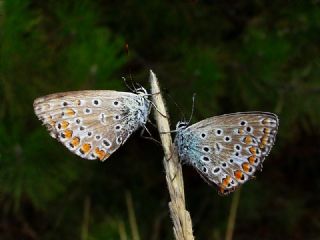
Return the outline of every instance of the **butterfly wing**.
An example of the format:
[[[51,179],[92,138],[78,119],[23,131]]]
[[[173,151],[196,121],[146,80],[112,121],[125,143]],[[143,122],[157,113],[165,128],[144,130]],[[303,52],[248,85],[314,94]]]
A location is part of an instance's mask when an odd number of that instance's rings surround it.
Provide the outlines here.
[[[184,161],[194,166],[205,180],[216,185],[222,194],[230,193],[253,176],[257,170],[262,168],[262,164],[265,158],[269,153],[274,143],[278,127],[278,119],[275,114],[262,112],[249,112],[245,113],[236,113],[212,117],[199,122],[177,133],[176,142],[180,157]]]
[[[92,160],[97,159],[104,161],[126,141],[131,134],[141,126],[144,125],[149,112],[148,101],[144,101],[142,96],[133,93],[104,90],[94,91],[88,90],[86,91],[77,91],[53,94],[39,98],[34,101],[34,109],[37,116],[47,127],[52,137],[55,138],[63,144],[72,152],[83,158]]]

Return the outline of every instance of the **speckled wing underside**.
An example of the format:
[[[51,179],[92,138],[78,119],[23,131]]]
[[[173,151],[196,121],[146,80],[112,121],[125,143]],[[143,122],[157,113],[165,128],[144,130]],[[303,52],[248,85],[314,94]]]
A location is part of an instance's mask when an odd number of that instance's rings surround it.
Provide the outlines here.
[[[278,119],[276,115],[271,113],[255,112],[249,112],[247,113],[239,113],[217,116],[203,120],[189,127],[183,131],[184,139],[189,139],[189,145],[190,149],[187,152],[187,157],[183,160],[192,165],[197,169],[205,180],[210,183],[214,183],[222,194],[226,194],[234,190],[253,176],[257,170],[262,168],[262,164],[265,158],[269,153],[275,141],[278,127]]]
[[[136,130],[139,126],[139,122],[128,122],[137,109],[137,95],[129,92],[121,92],[105,90],[88,90],[86,91],[77,91],[53,94],[39,98],[34,101],[34,106],[35,112],[38,117],[48,129],[52,137],[55,138],[67,147],[72,152],[83,158],[91,160],[98,159],[104,161],[125,142],[132,132]]]

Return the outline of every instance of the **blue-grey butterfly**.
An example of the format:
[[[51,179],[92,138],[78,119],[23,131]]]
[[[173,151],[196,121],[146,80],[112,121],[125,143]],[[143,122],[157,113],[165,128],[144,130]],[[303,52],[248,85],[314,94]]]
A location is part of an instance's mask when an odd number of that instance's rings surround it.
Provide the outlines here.
[[[279,123],[278,118],[275,114],[264,112],[244,112],[211,117],[189,126],[187,122],[178,122],[176,128],[177,134],[175,140],[175,145],[177,149],[180,160],[184,163],[192,165],[209,184],[214,184],[218,189],[221,194],[227,194],[233,191],[238,187],[249,179],[253,177],[256,171],[262,168],[262,164],[265,158],[269,153],[274,143]]]
[[[34,109],[37,116],[47,127],[51,136],[61,142],[72,152],[83,158],[91,160],[97,159],[104,161],[125,142],[131,134],[139,128],[145,126],[150,110],[151,103],[148,97],[147,91],[140,86],[134,93],[105,90],[95,90],[75,91],[53,94],[38,98],[34,102]]]

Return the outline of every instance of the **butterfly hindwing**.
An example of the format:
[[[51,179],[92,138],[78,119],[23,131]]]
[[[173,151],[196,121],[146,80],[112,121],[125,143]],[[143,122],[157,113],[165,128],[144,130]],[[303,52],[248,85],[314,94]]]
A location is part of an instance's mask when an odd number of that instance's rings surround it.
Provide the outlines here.
[[[278,120],[277,116],[271,113],[255,112],[250,112],[246,113],[239,113],[222,115],[206,119],[190,126],[182,129],[178,133],[175,142],[176,142],[181,160],[194,166],[205,180],[216,185],[223,194],[231,192],[252,177],[257,170],[262,168],[263,161],[270,151],[274,143],[278,125]]]
[[[84,158],[92,160],[94,159],[105,160],[125,142],[129,136],[146,122],[149,112],[149,102],[144,96],[132,93],[103,90],[96,91],[87,90],[53,94],[39,98],[34,101],[34,106],[35,112],[38,117],[47,127],[51,136],[55,138],[65,145],[70,151]]]

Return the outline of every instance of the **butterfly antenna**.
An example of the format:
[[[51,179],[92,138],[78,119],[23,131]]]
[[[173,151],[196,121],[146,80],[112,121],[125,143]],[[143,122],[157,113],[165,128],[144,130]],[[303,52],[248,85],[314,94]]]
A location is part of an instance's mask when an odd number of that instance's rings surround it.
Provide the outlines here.
[[[135,93],[136,91],[137,93],[137,87],[136,89],[135,82],[133,80],[131,72],[131,69],[129,69],[129,75],[132,87],[133,87]]]
[[[182,119],[186,119],[185,116],[185,115],[182,109],[178,104],[169,93],[167,90],[168,89],[163,89],[166,91],[164,91],[166,94],[171,100],[178,109],[180,113]]]
[[[137,88],[143,88],[143,86],[139,83],[136,82],[135,84],[139,87]]]
[[[134,92],[132,88],[131,88],[127,82],[126,78],[124,77],[122,77],[123,80],[127,88],[132,92]]]
[[[131,72],[131,69],[129,65],[129,77],[131,82],[131,86],[133,87],[129,87],[129,86],[126,82],[127,87],[133,92],[138,92],[135,90],[137,90],[134,84]],[[129,44],[127,43],[125,43],[125,48],[124,46],[126,54],[129,60]]]
[[[194,110],[195,99],[196,93],[194,93],[192,99],[192,111],[188,122],[186,123],[189,125],[191,121],[193,116]]]

